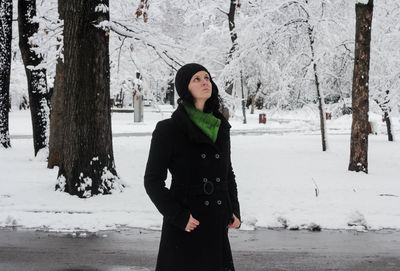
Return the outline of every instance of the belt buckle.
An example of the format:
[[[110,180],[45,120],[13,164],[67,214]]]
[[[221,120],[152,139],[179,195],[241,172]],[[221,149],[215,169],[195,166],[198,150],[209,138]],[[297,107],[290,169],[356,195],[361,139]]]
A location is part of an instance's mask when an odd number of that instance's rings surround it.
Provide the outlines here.
[[[211,195],[214,191],[214,184],[212,182],[208,181],[204,182],[203,186],[203,190],[206,195]],[[207,189],[207,185],[211,186],[210,187],[210,189]]]

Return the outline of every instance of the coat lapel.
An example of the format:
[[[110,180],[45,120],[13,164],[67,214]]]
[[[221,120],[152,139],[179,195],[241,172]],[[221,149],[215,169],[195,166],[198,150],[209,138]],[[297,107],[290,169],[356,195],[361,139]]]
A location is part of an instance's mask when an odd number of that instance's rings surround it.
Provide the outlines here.
[[[188,136],[189,140],[195,143],[200,144],[208,144],[212,146],[220,153],[220,143],[227,139],[229,136],[229,129],[232,127],[219,111],[215,116],[221,120],[221,124],[219,129],[217,138],[216,143],[213,143],[211,139],[196,126],[191,120],[182,105],[179,105],[177,109],[173,113],[171,117],[180,129]]]

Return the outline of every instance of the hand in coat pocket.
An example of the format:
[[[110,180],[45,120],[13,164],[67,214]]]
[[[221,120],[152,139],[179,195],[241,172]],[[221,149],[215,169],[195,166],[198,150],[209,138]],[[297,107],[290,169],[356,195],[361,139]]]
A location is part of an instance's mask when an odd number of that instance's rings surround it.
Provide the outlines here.
[[[185,228],[185,231],[189,232],[195,229],[200,223],[199,221],[194,218],[193,217],[190,213],[190,217],[187,224]]]
[[[239,227],[241,223],[239,219],[237,218],[235,214],[232,214],[232,219],[227,227],[228,228],[237,228]]]

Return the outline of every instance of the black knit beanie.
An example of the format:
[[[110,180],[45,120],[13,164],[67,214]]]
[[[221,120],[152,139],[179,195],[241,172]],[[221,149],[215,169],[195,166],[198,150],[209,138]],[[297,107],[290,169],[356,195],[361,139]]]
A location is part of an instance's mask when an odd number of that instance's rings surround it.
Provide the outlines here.
[[[186,95],[190,94],[189,89],[188,91],[188,86],[193,75],[200,71],[205,71],[209,74],[211,83],[212,83],[212,91],[214,95],[218,95],[218,90],[216,85],[213,81],[210,74],[207,69],[203,66],[199,64],[195,63],[190,63],[181,67],[177,72],[177,73],[175,77],[175,87],[178,94],[180,98],[184,99]]]

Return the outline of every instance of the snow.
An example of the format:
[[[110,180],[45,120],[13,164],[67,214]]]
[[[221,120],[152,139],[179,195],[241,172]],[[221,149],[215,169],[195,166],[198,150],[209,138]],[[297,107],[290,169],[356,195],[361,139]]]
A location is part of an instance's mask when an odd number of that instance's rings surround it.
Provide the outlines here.
[[[104,4],[99,4],[99,5],[95,7],[95,12],[98,12],[107,13],[109,10],[108,6]]]
[[[400,145],[397,141],[388,143],[384,124],[378,115],[370,114],[369,118],[376,122],[377,135],[369,135],[369,174],[351,172],[347,170],[349,159],[351,116],[345,116],[327,121],[327,131],[329,135],[329,150],[322,153],[321,140],[318,128],[319,119],[318,114],[300,110],[281,112],[265,111],[267,115],[267,124],[258,124],[258,111],[253,115],[247,114],[248,125],[243,125],[239,110],[232,121],[232,161],[237,181],[243,222],[241,230],[253,230],[259,227],[282,227],[290,229],[340,229],[377,230],[387,228],[400,229],[400,184],[398,180],[398,172],[400,157]],[[151,134],[157,121],[169,117],[173,109],[167,106],[161,106],[162,114],[151,108],[147,108],[144,115],[145,123],[133,123],[133,113],[113,113],[113,145],[117,172],[125,187],[122,192],[82,199],[54,189],[57,182],[57,169],[46,169],[45,152],[34,158],[32,139],[25,137],[32,134],[29,111],[14,111],[10,113],[10,129],[12,148],[0,151],[0,227],[14,227],[35,228],[54,231],[92,231],[116,229],[120,227],[137,227],[153,229],[161,229],[162,218],[146,194],[143,185],[143,177],[149,149]],[[393,118],[394,128],[399,127],[399,118]],[[142,132],[143,136],[126,136],[134,132]],[[395,129],[395,136],[400,131]]]
[[[364,84],[370,88],[370,118],[374,135],[369,136],[369,174],[349,172],[347,168],[349,159],[351,115],[338,117],[339,105],[326,104],[324,110],[332,115],[332,120],[325,120],[328,150],[322,153],[318,111],[313,104],[315,93],[314,74],[309,64],[310,42],[305,28],[287,23],[299,17],[297,10],[286,1],[270,1],[268,6],[262,1],[244,2],[235,15],[235,30],[238,35],[238,47],[230,63],[226,66],[226,53],[231,43],[226,17],[221,15],[220,9],[225,2],[221,1],[202,1],[198,8],[193,9],[192,4],[179,1],[155,1],[148,11],[149,21],[145,23],[134,16],[137,6],[131,1],[112,1],[110,7],[100,3],[94,10],[99,13],[110,12],[110,21],[102,21],[97,26],[110,31],[110,74],[111,96],[122,93],[126,96],[125,105],[130,103],[133,91],[140,85],[144,96],[154,100],[165,97],[167,84],[174,76],[171,66],[178,67],[177,63],[200,62],[208,68],[219,86],[232,79],[234,83],[232,96],[226,95],[220,86],[220,92],[229,108],[237,107],[232,122],[232,156],[238,181],[243,220],[242,230],[251,230],[260,227],[284,227],[292,229],[339,228],[369,229],[400,228],[399,215],[395,208],[400,198],[399,183],[396,179],[400,155],[398,142],[387,142],[386,128],[381,119],[382,109],[391,112],[395,138],[399,131],[399,79],[398,72],[400,51],[395,49],[400,40],[398,8],[396,1],[376,1],[374,9],[374,26],[372,30],[369,82]],[[11,111],[10,119],[11,150],[0,150],[0,226],[29,227],[53,230],[87,230],[112,229],[123,226],[160,229],[161,217],[148,198],[143,188],[143,176],[151,135],[157,121],[169,117],[173,109],[168,105],[154,108],[147,107],[143,123],[133,123],[133,113],[113,113],[113,144],[117,170],[120,178],[113,188],[117,191],[111,195],[81,199],[54,190],[56,183],[62,191],[65,185],[64,175],[57,178],[57,169],[46,169],[47,150],[42,150],[33,158],[32,128],[29,111]],[[349,107],[352,87],[355,20],[354,4],[358,2],[366,4],[369,0],[344,1],[327,1],[323,6],[316,0],[300,6],[309,14],[309,23],[313,30],[315,56],[322,97],[339,95]],[[37,15],[33,20],[39,23],[39,31],[29,40],[38,47],[31,48],[45,59],[36,69],[46,68],[48,86],[53,87],[57,57],[63,58],[63,20],[59,19],[56,0],[38,2]],[[11,69],[10,92],[12,105],[16,109],[27,97],[26,77],[17,39],[12,40],[13,57]],[[257,97],[265,98],[265,105],[273,110],[258,111],[253,115],[247,114],[247,124],[242,124],[240,75],[242,71],[247,96],[256,92],[257,84],[261,84]],[[104,168],[102,177],[106,188],[113,174]],[[258,115],[261,111],[267,114],[267,124],[258,124]],[[18,22],[13,20],[13,37],[18,37]],[[43,115],[47,117],[49,109],[46,105]],[[136,78],[136,71],[140,71],[141,79]]]

